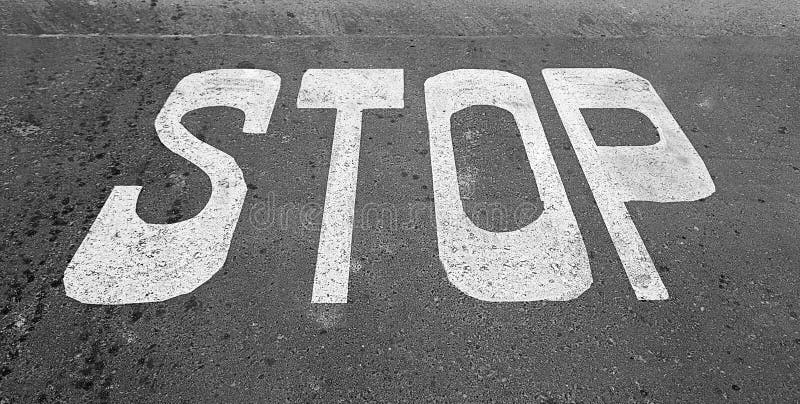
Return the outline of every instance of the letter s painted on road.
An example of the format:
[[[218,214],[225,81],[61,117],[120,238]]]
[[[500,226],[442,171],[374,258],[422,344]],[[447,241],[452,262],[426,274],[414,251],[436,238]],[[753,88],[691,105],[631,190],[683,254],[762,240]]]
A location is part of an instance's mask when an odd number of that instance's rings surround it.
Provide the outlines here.
[[[167,148],[198,166],[212,181],[211,195],[204,209],[195,217],[172,224],[148,224],[136,214],[136,205],[141,186],[119,186],[114,188],[65,271],[64,282],[67,295],[83,303],[96,304],[123,304],[161,301],[191,292],[205,282],[223,266],[247,190],[242,172],[232,157],[195,138],[180,122],[184,114],[203,107],[224,106],[240,109],[245,113],[243,131],[247,133],[265,133],[280,86],[280,78],[270,71],[243,69],[221,69],[192,74],[182,79],[170,95],[154,122],[159,138]]]

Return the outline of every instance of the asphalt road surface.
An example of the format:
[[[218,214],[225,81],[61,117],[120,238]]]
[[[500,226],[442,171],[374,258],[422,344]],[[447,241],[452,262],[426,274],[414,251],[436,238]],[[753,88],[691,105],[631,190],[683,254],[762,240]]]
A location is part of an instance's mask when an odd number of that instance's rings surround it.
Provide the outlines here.
[[[405,1],[389,4],[363,2],[149,1],[53,0],[0,6],[0,403],[57,402],[657,402],[800,402],[800,107],[800,8],[793,2],[619,2],[599,4],[547,1],[535,6],[507,0],[493,4]],[[507,72],[525,80],[540,121],[552,159],[585,248],[592,286],[563,299],[486,299],[457,285],[458,273],[445,269],[438,179],[441,150],[432,150],[431,99],[425,80],[459,68]],[[243,133],[244,112],[227,106],[192,108],[180,121],[194,137],[233,158],[243,174],[247,190],[223,266],[194,290],[156,303],[86,304],[67,294],[64,273],[115,186],[142,186],[135,212],[147,223],[180,224],[199,214],[209,200],[213,184],[206,172],[164,146],[156,130],[156,117],[179,82],[190,74],[219,69],[260,69],[280,76],[280,86],[266,133]],[[593,175],[557,106],[557,95],[542,69],[619,68],[646,79],[707,169],[714,193],[674,202],[622,201],[670,298],[638,300],[602,209],[604,197],[590,181]],[[518,125],[535,114],[516,115],[489,102],[456,111],[449,119],[460,200],[472,224],[492,234],[518,234],[552,207],[542,199],[543,180],[526,150],[530,132]],[[345,194],[328,192],[337,115],[335,108],[298,108],[304,74],[313,69],[402,69],[401,107],[363,109],[352,225],[336,220],[330,234],[352,229],[346,303],[330,303],[313,295],[326,200]],[[597,146],[650,146],[660,141],[664,125],[630,108],[583,108],[581,112]],[[198,230],[219,244],[218,227]],[[560,233],[543,233],[541,244]],[[186,245],[162,245],[177,252]]]

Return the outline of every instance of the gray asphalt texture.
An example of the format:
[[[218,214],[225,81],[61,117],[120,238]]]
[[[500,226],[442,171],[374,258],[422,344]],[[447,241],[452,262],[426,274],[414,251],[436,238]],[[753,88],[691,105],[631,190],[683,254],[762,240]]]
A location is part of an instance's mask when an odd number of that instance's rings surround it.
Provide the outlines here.
[[[0,398],[0,403],[57,402],[664,402],[800,402],[800,247],[797,242],[800,225],[800,91],[800,7],[790,2],[708,2],[666,5],[655,1],[606,4],[547,2],[532,6],[506,0],[495,4],[399,2],[391,5],[342,1],[329,3],[153,2],[58,1],[0,5]],[[459,68],[499,69],[526,78],[589,252],[595,284],[579,298],[568,302],[489,303],[470,298],[451,286],[438,258],[423,82],[438,73]],[[192,217],[205,205],[211,186],[203,172],[161,146],[152,123],[177,81],[192,72],[233,67],[272,70],[283,82],[267,135],[242,134],[242,112],[214,107],[191,112],[182,121],[195,136],[236,158],[250,188],[224,268],[193,293],[159,303],[118,306],[88,306],[66,297],[61,279],[66,266],[114,185],[144,185],[137,212],[148,222],[169,223]],[[639,302],[634,296],[540,72],[546,67],[612,67],[630,70],[650,81],[705,162],[718,191],[702,201],[684,203],[628,203],[629,210],[672,298],[659,302]],[[311,291],[336,111],[295,108],[301,76],[309,68],[402,68],[405,72],[405,109],[365,111],[348,304],[311,304]],[[493,232],[518,228],[538,217],[541,205],[513,117],[494,107],[472,107],[453,116],[453,132],[462,198],[471,219]],[[646,118],[630,111],[588,110],[583,112],[600,145],[653,144],[658,134]],[[502,214],[487,214],[486,206],[500,206]]]

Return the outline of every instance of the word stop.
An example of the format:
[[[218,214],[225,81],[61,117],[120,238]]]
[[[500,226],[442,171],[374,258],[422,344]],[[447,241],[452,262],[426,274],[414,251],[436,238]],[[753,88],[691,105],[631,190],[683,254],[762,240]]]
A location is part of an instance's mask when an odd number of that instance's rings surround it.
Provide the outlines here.
[[[481,300],[496,302],[575,299],[593,284],[586,248],[525,79],[498,70],[453,70],[427,79],[424,88],[429,134],[439,256],[451,283],[465,294]],[[221,69],[192,74],[180,80],[154,121],[158,137],[168,149],[199,167],[211,179],[211,196],[202,211],[192,218],[172,224],[149,224],[135,213],[140,186],[115,186],[65,271],[64,282],[67,295],[85,304],[124,304],[163,301],[192,291],[210,279],[224,264],[247,191],[242,172],[232,157],[197,139],[181,123],[181,118],[192,110],[215,106],[235,107],[245,113],[243,129],[248,133],[266,133],[280,86],[280,77],[271,71],[249,69]],[[716,189],[704,163],[649,82],[626,70],[603,68],[543,69],[544,77],[633,290],[639,300],[664,300],[669,296],[625,204],[629,201],[677,202],[709,197]],[[361,128],[362,110],[404,108],[403,70],[397,69],[311,69],[303,75],[297,101],[297,108],[331,108],[337,110],[312,295],[314,303],[347,303]],[[508,110],[515,118],[545,210],[535,221],[513,232],[493,232],[478,227],[467,217],[460,198],[450,124],[452,114],[474,105],[489,105]],[[597,146],[579,109],[583,108],[628,108],[647,116],[658,130],[660,141],[648,146]]]

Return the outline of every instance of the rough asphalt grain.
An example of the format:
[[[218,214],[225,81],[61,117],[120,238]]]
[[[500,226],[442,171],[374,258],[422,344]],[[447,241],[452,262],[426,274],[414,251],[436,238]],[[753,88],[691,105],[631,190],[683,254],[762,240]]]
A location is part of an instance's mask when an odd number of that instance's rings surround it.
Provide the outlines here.
[[[0,402],[629,402],[795,402],[800,400],[800,277],[800,193],[800,92],[800,8],[792,2],[618,2],[602,5],[502,1],[490,6],[475,2],[309,3],[118,1],[39,1],[0,5],[0,295]],[[594,286],[577,299],[566,302],[489,303],[470,298],[450,285],[438,256],[423,81],[439,73],[460,68],[499,69],[526,78],[590,256]],[[266,136],[241,133],[242,112],[213,107],[189,113],[182,122],[195,136],[234,157],[244,173],[249,191],[224,268],[195,292],[159,303],[118,306],[87,306],[67,297],[61,279],[66,266],[114,185],[143,185],[137,211],[147,222],[170,223],[191,217],[204,207],[211,185],[202,171],[168,151],[156,137],[153,120],[177,82],[192,72],[235,67],[267,69],[279,74],[283,82]],[[648,78],[705,162],[716,186],[716,194],[697,202],[665,203],[632,202],[627,205],[671,297],[669,301],[641,302],[635,298],[540,72],[546,67],[616,67]],[[348,304],[310,303],[335,111],[295,108],[301,76],[309,68],[402,68],[405,72],[405,108],[364,112]],[[472,221],[491,231],[518,229],[537,217],[542,208],[513,117],[494,107],[472,107],[453,116],[453,133],[462,199]],[[584,115],[600,145],[654,144],[658,134],[646,118],[630,111],[586,110]],[[499,214],[487,213],[486,206],[500,207]]]

